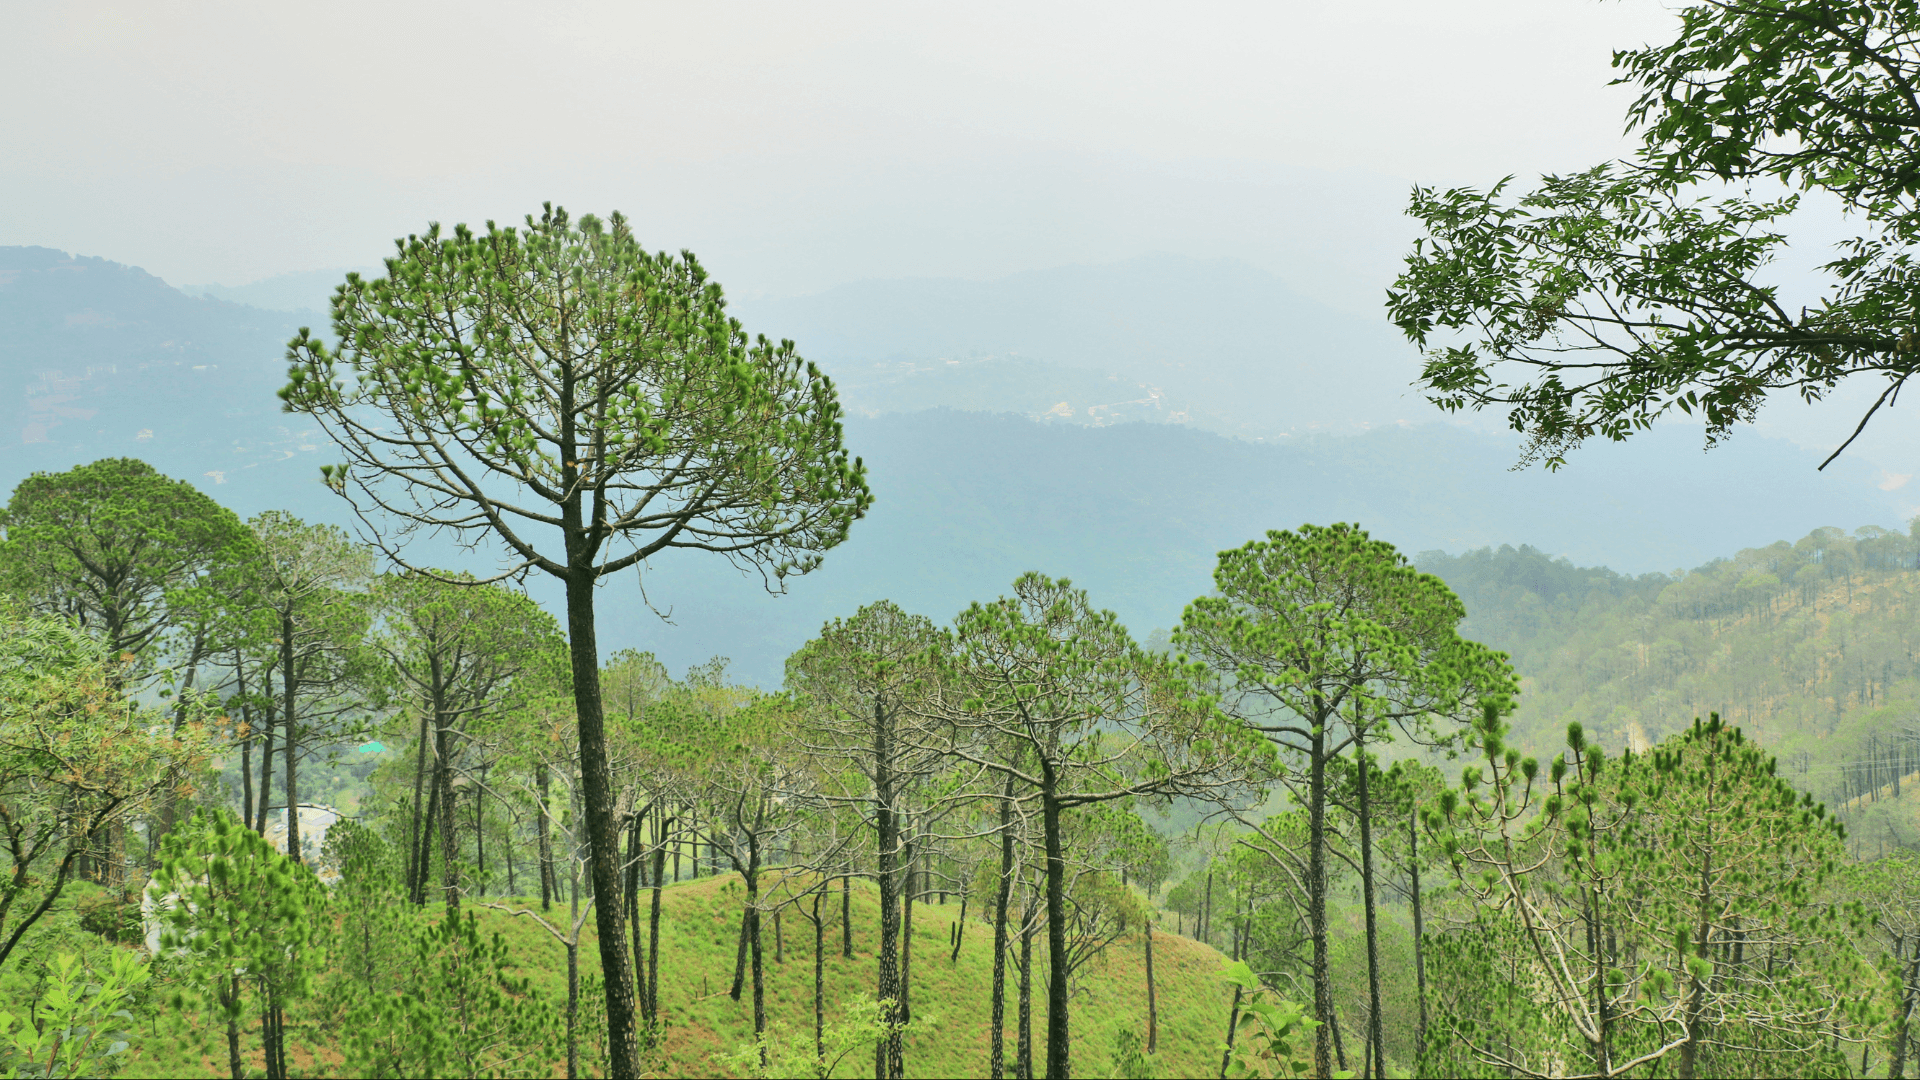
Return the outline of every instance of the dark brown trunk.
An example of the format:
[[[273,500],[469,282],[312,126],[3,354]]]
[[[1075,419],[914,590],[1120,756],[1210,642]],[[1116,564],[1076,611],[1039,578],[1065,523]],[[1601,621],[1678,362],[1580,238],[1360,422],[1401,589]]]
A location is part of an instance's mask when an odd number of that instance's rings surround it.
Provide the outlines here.
[[[407,857],[408,897],[413,898],[423,895],[421,884],[425,874],[423,829],[427,827],[425,801],[427,797],[426,785],[428,780],[427,760],[432,720],[430,712],[423,712],[420,720],[416,752],[416,772]]]
[[[1150,912],[1144,921],[1146,990],[1147,994],[1147,1032],[1146,1053],[1151,1054],[1157,1052],[1157,993],[1155,980],[1153,950],[1153,920]]]
[[[915,878],[915,867],[918,853],[915,845],[910,842],[906,845],[905,860],[905,882],[900,953],[900,979],[898,1005],[898,1019],[901,1024],[911,1023],[911,964],[913,937],[913,916],[916,897]]]
[[[904,1048],[898,1024],[900,996],[900,919],[896,862],[899,828],[893,804],[894,794],[891,767],[891,717],[885,712],[884,703],[876,700],[874,717],[875,805],[877,840],[877,882],[879,891],[880,923],[876,997],[882,1004],[882,1018],[888,1032],[876,1047],[876,1080],[894,1080],[904,1075]]]
[[[1414,958],[1419,1011],[1416,1031],[1415,1050],[1416,1062],[1424,1058],[1429,1017],[1424,962],[1424,933],[1423,910],[1417,835],[1418,812],[1414,811],[1409,818],[1409,829]]]
[[[765,987],[761,925],[761,912],[758,906],[757,865],[747,875],[746,887],[749,905],[751,962],[752,968],[753,1019],[756,1042],[760,1047],[761,1067],[765,1068],[768,1063],[765,1041],[766,1027]],[[757,864],[759,856],[756,843],[749,840],[754,849],[751,859]]]
[[[990,1080],[1002,1080],[1004,1073],[1005,972],[1008,947],[1007,912],[1011,889],[1013,865],[1014,839],[1011,831],[1013,778],[1008,776],[1001,803],[1000,821],[1001,843],[1001,866],[996,891],[994,922],[994,952],[990,1007]]]
[[[1920,935],[1913,943],[1915,955],[1908,964],[1906,981],[1902,991],[1894,1033],[1892,1050],[1887,1075],[1890,1080],[1901,1080],[1906,1070],[1906,1063],[1912,1038],[1911,1028],[1917,1004],[1920,1004]]]
[[[226,1023],[226,1036],[231,1080],[246,1080],[247,1069],[241,1055],[239,1021],[235,1018],[241,995],[240,976],[229,976],[220,980],[220,996],[223,1009],[230,1016]]]
[[[953,936],[953,946],[949,964],[957,965],[957,957],[963,940],[966,915],[969,897],[969,892],[963,889],[961,893],[962,899],[960,912],[954,925]]]
[[[749,908],[743,910],[736,943],[736,961],[729,996],[736,1002],[740,1001],[745,988],[745,981],[753,911]]]
[[[1032,941],[1036,925],[1033,918],[1035,897],[1030,895],[1025,905],[1021,937],[1021,952],[1017,1007],[1016,1080],[1033,1080],[1032,1059]]]
[[[650,913],[649,946],[647,957],[647,997],[650,1003],[650,1013],[658,1024],[658,974],[660,947],[660,929],[663,895],[663,881],[666,851],[665,844],[671,822],[664,822],[656,829],[656,841],[654,849],[653,882]],[[649,1034],[650,1040],[658,1037],[658,1029]]]
[[[814,981],[813,988],[815,1057],[817,1069],[825,1068],[824,1031],[824,917],[821,911],[821,894],[816,893],[813,899],[812,921],[814,930]]]
[[[460,908],[460,887],[456,830],[457,806],[453,784],[451,719],[446,715],[443,676],[440,658],[436,651],[429,655],[431,683],[431,700],[434,716],[436,786],[442,800],[439,811],[443,898],[449,918],[457,922]]]
[[[1310,739],[1309,820],[1309,849],[1307,882],[1308,920],[1312,942],[1311,979],[1314,997],[1314,1016],[1321,1024],[1314,1031],[1314,1068],[1316,1077],[1331,1077],[1334,1069],[1334,1019],[1330,980],[1330,964],[1326,909],[1326,749],[1328,716],[1316,716]]]
[[[536,768],[536,780],[540,802],[539,813],[536,818],[538,855],[541,881],[541,901],[543,911],[551,909],[551,904],[558,892],[554,869],[549,812],[550,788],[550,774],[547,766],[543,763]]]
[[[1047,769],[1047,786],[1042,791],[1042,814],[1046,848],[1046,910],[1048,938],[1048,962],[1046,1076],[1051,1080],[1062,1080],[1071,1076],[1070,1052],[1069,961],[1066,931],[1065,863],[1061,818],[1062,808],[1052,787],[1054,778]]]
[[[594,619],[591,553],[570,550],[569,576],[566,582],[569,642],[578,726],[578,739],[595,904],[594,911],[606,1001],[610,1073],[613,1080],[637,1080],[639,1069],[632,971],[624,930],[617,857],[618,845],[613,785],[603,720]],[[576,546],[581,526],[578,498],[567,503],[569,548]]]
[[[288,856],[296,862],[303,862],[299,829],[299,805],[296,766],[297,734],[295,705],[298,681],[294,669],[293,646],[293,623],[291,615],[283,612],[281,631],[281,655],[284,692],[283,720],[285,729],[283,739],[285,759],[285,782],[287,810],[287,829],[286,836]]]
[[[851,905],[850,892],[852,874],[842,877],[841,911],[842,915],[842,953],[844,958],[852,958],[854,951],[853,933],[851,923]]]
[[[625,862],[626,874],[624,899],[627,906],[626,916],[631,935],[636,977],[636,994],[643,1029],[651,1029],[655,1019],[646,985],[647,960],[648,952],[641,936],[642,926],[639,913],[642,867],[645,857],[643,835],[647,812],[643,810],[632,818],[629,824],[627,850]]]
[[[1368,1061],[1379,1064],[1366,1070],[1369,1076],[1385,1075],[1384,1041],[1381,1011],[1376,894],[1372,855],[1371,812],[1369,774],[1372,769],[1365,753],[1363,733],[1356,732],[1356,754],[1358,765],[1358,804],[1364,913],[1369,984]]]

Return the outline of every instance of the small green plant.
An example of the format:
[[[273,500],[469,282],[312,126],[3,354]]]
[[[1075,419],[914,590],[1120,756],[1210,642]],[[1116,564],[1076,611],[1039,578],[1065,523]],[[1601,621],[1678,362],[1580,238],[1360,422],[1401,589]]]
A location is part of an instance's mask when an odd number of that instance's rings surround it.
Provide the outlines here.
[[[758,1080],[766,1078],[823,1078],[832,1076],[842,1061],[853,1052],[871,1048],[890,1033],[883,1002],[862,994],[849,1001],[843,1019],[823,1026],[816,1046],[812,1039],[797,1035],[786,1024],[776,1024],[758,1039],[741,1045],[722,1061],[731,1071]],[[938,1028],[938,1016],[917,1009],[912,1022],[894,1025],[903,1037]]]
[[[1130,1029],[1120,1029],[1114,1036],[1112,1076],[1118,1080],[1158,1080],[1158,1067],[1154,1056],[1147,1053],[1139,1035]]]
[[[60,954],[49,966],[49,980],[39,1001],[25,1018],[0,1011],[0,1069],[10,1076],[24,1078],[65,1078],[83,1076],[111,1076],[125,1061],[133,1039],[132,1014],[125,1008],[135,991],[150,978],[150,966],[131,950],[113,949],[108,972],[96,983],[74,954]]]
[[[1306,1005],[1279,997],[1263,984],[1244,961],[1232,961],[1221,972],[1226,981],[1243,991],[1234,1046],[1224,1047],[1230,1059],[1226,1075],[1233,1078],[1292,1078],[1313,1075],[1312,1038],[1321,1023],[1307,1014]],[[1332,1073],[1337,1078],[1351,1078],[1351,1070]]]

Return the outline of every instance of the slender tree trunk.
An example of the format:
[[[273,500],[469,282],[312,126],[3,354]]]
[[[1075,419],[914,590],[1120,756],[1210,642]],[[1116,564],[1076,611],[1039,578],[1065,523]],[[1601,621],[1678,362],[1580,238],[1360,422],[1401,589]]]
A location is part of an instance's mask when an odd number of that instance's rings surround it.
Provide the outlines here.
[[[1023,914],[1021,942],[1020,976],[1018,990],[1018,1025],[1016,1051],[1016,1080],[1034,1080],[1032,1065],[1033,1054],[1032,1025],[1032,941],[1036,927],[1033,918],[1035,897],[1029,896]]]
[[[842,917],[842,953],[845,958],[852,958],[854,954],[853,932],[851,925],[851,909],[850,892],[852,875],[850,873],[842,877],[841,909]]]
[[[1198,938],[1203,942],[1211,942],[1211,924],[1213,884],[1213,873],[1210,868],[1207,875],[1204,902],[1199,921],[1200,922]]]
[[[1327,717],[1316,692],[1316,715],[1310,739],[1309,820],[1309,846],[1307,891],[1309,931],[1312,939],[1311,978],[1314,996],[1314,1015],[1321,1025],[1314,1030],[1314,1074],[1324,1078],[1332,1075],[1334,1066],[1334,1023],[1326,910],[1326,885]]]
[[[1155,979],[1153,952],[1153,920],[1150,913],[1144,920],[1146,990],[1147,994],[1147,1033],[1146,1050],[1149,1055],[1157,1052],[1157,995]]]
[[[1005,973],[1008,948],[1007,912],[1012,883],[1014,839],[1011,831],[1013,778],[1009,775],[1001,803],[1000,822],[1001,844],[1001,861],[995,901],[994,927],[995,931],[991,997],[990,1080],[1003,1080],[1004,1072]]]
[[[744,990],[753,912],[751,908],[743,909],[736,945],[736,964],[728,996],[736,1002],[740,1001]]]
[[[822,893],[816,893],[813,898],[812,917],[814,932],[814,982],[813,987],[815,1058],[818,1069],[824,1069],[826,1063],[824,1045],[824,917],[821,908]]]
[[[569,642],[578,728],[578,742],[586,806],[585,811],[594,890],[596,929],[606,1001],[611,1080],[636,1080],[639,1073],[632,971],[622,920],[613,783],[603,721],[593,603],[592,551],[584,549],[579,495],[567,501],[565,528],[569,546],[569,574],[566,582]]]
[[[749,907],[752,972],[753,1018],[755,1039],[760,1046],[761,1067],[766,1068],[768,1061],[764,1039],[766,1032],[766,1020],[763,952],[761,932],[761,912],[758,906],[758,868],[759,854],[757,844],[750,840],[752,863],[746,885]]]
[[[242,658],[240,650],[237,646],[234,650],[234,667],[243,722],[246,732],[241,742],[242,766],[243,811],[242,818],[243,824],[250,825],[254,819],[254,787],[252,777],[251,750],[255,735],[253,719],[247,689]]]
[[[1369,774],[1371,767],[1364,749],[1364,733],[1356,731],[1356,752],[1358,764],[1358,803],[1364,912],[1368,966],[1369,1003],[1367,1060],[1379,1064],[1377,1073],[1370,1065],[1368,1075],[1384,1076],[1384,1042],[1381,1005],[1376,894],[1373,868]]]
[[[230,975],[220,980],[220,993],[223,1010],[229,1017],[225,1026],[231,1080],[246,1080],[246,1067],[241,1057],[239,1021],[235,1017],[241,997],[240,976]]]
[[[887,1026],[887,1035],[876,1047],[876,1080],[894,1080],[904,1075],[904,1048],[898,1025],[901,994],[899,956],[900,915],[897,894],[896,861],[899,827],[893,805],[894,799],[891,752],[891,717],[886,713],[883,702],[876,700],[874,720],[875,804],[877,839],[877,881],[879,890],[880,924],[876,999],[882,1002],[882,1020]]]
[[[1917,1003],[1920,1003],[1920,936],[1914,942],[1915,955],[1908,963],[1906,979],[1898,1009],[1893,1037],[1893,1043],[1887,1075],[1890,1080],[1902,1080],[1905,1072],[1909,1046],[1912,1040],[1911,1029]]]
[[[297,733],[295,704],[298,681],[295,674],[292,636],[294,628],[291,615],[283,611],[281,631],[281,652],[284,693],[283,717],[285,728],[283,743],[285,758],[285,782],[287,809],[287,840],[288,856],[296,862],[303,862],[298,812],[299,806],[296,767]]]
[[[636,974],[636,993],[643,1028],[651,1028],[655,1019],[650,998],[645,985],[648,954],[641,937],[642,930],[639,912],[642,866],[645,856],[642,849],[647,810],[643,810],[633,816],[629,824],[627,850],[625,862],[626,876],[624,900],[627,906],[626,915],[631,935]]]
[[[660,947],[660,934],[666,849],[666,841],[672,821],[659,823],[656,829],[656,843],[654,848],[653,883],[649,921],[649,947],[647,955],[647,997],[650,1003],[650,1013],[657,1021],[659,1013],[658,974]]]
[[[955,924],[953,946],[949,964],[957,965],[957,959],[964,936],[964,929],[969,897],[968,891],[964,887],[961,893],[962,897],[961,909],[957,920]]]
[[[1698,1061],[1698,1049],[1704,1037],[1705,981],[1698,976],[1690,973],[1689,978],[1691,985],[1685,1020],[1686,1039],[1681,1048],[1680,1061],[1675,1075],[1681,1080],[1696,1080]],[[1696,931],[1695,955],[1703,961],[1709,959],[1712,924],[1710,910],[1710,887],[1713,855],[1711,818],[1703,814],[1707,827],[1707,840],[1703,847],[1702,865],[1700,870],[1701,894]],[[1602,1069],[1610,1074],[1610,1062],[1605,1062]],[[1600,952],[1596,941],[1595,955]]]
[[[460,907],[460,887],[456,833],[457,810],[453,786],[452,747],[452,734],[445,706],[441,666],[438,653],[430,655],[432,705],[434,710],[436,787],[442,797],[439,812],[443,894],[448,917],[457,921]]]
[[[915,870],[918,855],[917,846],[911,841],[907,841],[905,853],[904,888],[900,954],[900,980],[898,1010],[899,1022],[903,1024],[911,1022],[911,965],[913,934],[913,916],[916,897]]]
[[[1429,1018],[1424,960],[1424,924],[1417,833],[1418,810],[1409,815],[1409,829],[1414,959],[1419,1010],[1415,1044],[1416,1063],[1424,1059]]]
[[[579,1077],[578,1060],[578,1039],[577,1034],[579,1006],[579,952],[577,937],[566,943],[568,967],[568,999],[566,1021],[567,1080],[575,1080]],[[576,898],[574,906],[577,913],[577,890],[574,890]]]
[[[263,675],[264,686],[263,694],[266,699],[263,721],[263,745],[259,779],[259,793],[253,830],[264,837],[269,806],[271,801],[276,725],[273,700],[271,674],[270,670]]]
[[[1051,1080],[1071,1077],[1068,948],[1066,929],[1065,863],[1061,819],[1062,808],[1052,787],[1053,777],[1048,769],[1047,787],[1042,789],[1042,812],[1046,849],[1046,911],[1048,923],[1048,975],[1046,1076]]]
[[[443,789],[443,772],[437,760],[428,779],[429,786],[417,860],[418,872],[412,897],[416,907],[425,905],[431,866],[431,854],[442,814],[441,804],[446,793]]]
[[[536,820],[537,832],[537,855],[540,869],[542,910],[548,911],[557,892],[557,883],[555,878],[549,810],[550,790],[550,776],[548,766],[543,763],[536,767],[536,780],[540,803],[539,812]]]
[[[426,807],[427,759],[432,719],[430,710],[421,715],[416,751],[416,770],[410,829],[407,872],[409,898],[421,895],[425,871],[423,855],[425,849],[421,830],[426,827]]]

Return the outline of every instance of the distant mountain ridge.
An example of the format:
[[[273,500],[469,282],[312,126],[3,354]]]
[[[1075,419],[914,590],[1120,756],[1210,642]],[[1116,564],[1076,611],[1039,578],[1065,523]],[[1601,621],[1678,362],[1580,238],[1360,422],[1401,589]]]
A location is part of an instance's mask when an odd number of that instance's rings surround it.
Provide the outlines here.
[[[1079,394],[1132,393],[1101,369],[1049,363],[1008,375],[1020,357],[957,363],[921,357],[891,399],[849,384],[848,446],[868,462],[879,504],[845,545],[778,599],[717,561],[689,553],[646,568],[647,597],[675,620],[665,625],[644,605],[631,577],[608,583],[602,646],[651,648],[676,669],[717,654],[733,657],[741,677],[775,684],[784,658],[828,619],[885,596],[940,620],[1001,590],[1029,568],[1071,577],[1142,635],[1175,622],[1185,602],[1206,590],[1216,551],[1301,522],[1356,521],[1409,552],[1524,542],[1577,561],[1639,572],[1690,566],[1762,540],[1823,525],[1900,524],[1897,506],[1846,460],[1820,475],[1808,455],[1782,442],[1742,437],[1706,456],[1689,429],[1661,427],[1623,446],[1594,446],[1560,474],[1512,471],[1513,441],[1443,424],[1384,425],[1357,436],[1306,435],[1255,443],[1175,423],[1132,423],[1117,412],[1101,427],[1037,421],[1010,394]],[[204,297],[189,297],[137,269],[41,248],[0,248],[0,380],[10,403],[0,417],[0,490],[8,491],[31,471],[64,469],[106,456],[137,456],[196,484],[243,515],[274,507],[352,527],[345,506],[318,483],[318,466],[338,457],[313,423],[280,411],[284,343],[302,318]],[[852,323],[846,340],[884,340]],[[755,329],[779,314],[746,308]],[[533,595],[552,601],[545,582],[529,582]],[[449,550],[435,559],[485,564]]]
[[[1089,388],[1061,403],[1086,423],[1088,407],[1159,396],[1153,408],[1121,411],[1125,419],[1177,420],[1226,434],[1265,438],[1314,432],[1349,433],[1386,423],[1436,418],[1409,385],[1418,371],[1417,355],[1385,319],[1367,320],[1337,311],[1296,293],[1275,276],[1236,260],[1149,255],[1107,265],[1062,267],[991,280],[911,279],[853,282],[816,295],[735,303],[750,329],[800,341],[805,352],[847,384],[856,408],[865,390],[907,361],[976,362],[989,357],[1041,365],[1043,376],[1062,382],[1063,369],[1083,371],[1116,384]],[[941,403],[922,396],[917,408]]]

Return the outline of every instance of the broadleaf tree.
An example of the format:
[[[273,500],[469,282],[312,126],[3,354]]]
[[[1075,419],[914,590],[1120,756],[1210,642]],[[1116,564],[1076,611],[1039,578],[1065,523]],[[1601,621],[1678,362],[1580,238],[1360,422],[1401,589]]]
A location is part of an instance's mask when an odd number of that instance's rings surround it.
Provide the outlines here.
[[[843,446],[840,406],[832,382],[799,356],[792,342],[749,337],[695,257],[646,252],[623,216],[574,218],[552,205],[521,227],[430,229],[399,241],[382,277],[349,276],[332,299],[333,344],[305,330],[290,343],[286,408],[314,416],[346,455],[324,478],[359,512],[388,554],[405,564],[397,544],[413,531],[448,532],[506,549],[509,574],[537,570],[563,583],[571,660],[613,1077],[637,1075],[634,981],[623,929],[615,788],[607,758],[594,614],[596,586],[673,548],[707,551],[760,574],[770,589],[815,567],[871,504],[863,467]]]
[[[1556,466],[1587,437],[1625,438],[1676,411],[1704,419],[1709,446],[1754,416],[1772,392],[1818,401],[1848,383],[1870,383],[1879,391],[1854,430],[1855,437],[1920,368],[1913,258],[1920,231],[1920,7],[1909,0],[1707,0],[1680,8],[1673,40],[1614,53],[1617,80],[1640,91],[1626,119],[1643,140],[1634,158],[1542,180],[1515,198],[1504,180],[1489,187],[1415,188],[1408,211],[1424,229],[1388,298],[1392,319],[1426,351],[1421,382],[1433,402],[1448,410],[1502,407],[1527,441],[1526,455]],[[1807,191],[1839,202],[1858,229],[1817,272],[1810,296],[1789,296],[1771,267],[1793,244],[1786,220]]]

